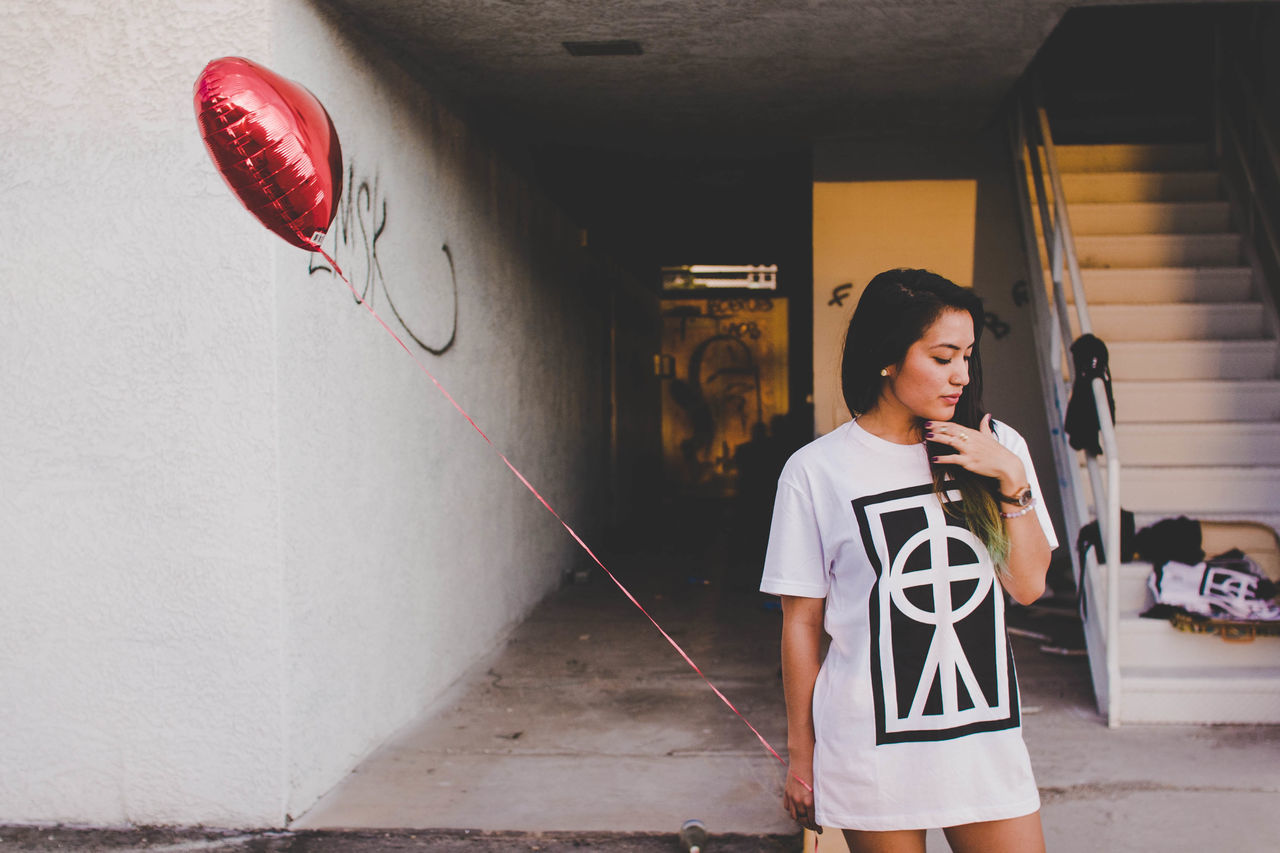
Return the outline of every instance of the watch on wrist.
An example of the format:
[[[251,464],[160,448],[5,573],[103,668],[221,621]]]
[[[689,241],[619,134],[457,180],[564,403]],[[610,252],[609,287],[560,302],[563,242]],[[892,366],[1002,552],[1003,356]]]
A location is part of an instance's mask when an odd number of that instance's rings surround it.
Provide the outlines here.
[[[1033,500],[1033,493],[1029,485],[1023,487],[1018,490],[1011,496],[1009,496],[997,491],[996,495],[999,501],[1022,508],[1029,506]]]

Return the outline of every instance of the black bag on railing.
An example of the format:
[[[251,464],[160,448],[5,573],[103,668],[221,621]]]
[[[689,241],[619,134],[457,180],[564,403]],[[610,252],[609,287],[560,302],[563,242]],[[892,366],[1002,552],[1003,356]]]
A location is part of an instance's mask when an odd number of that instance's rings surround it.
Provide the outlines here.
[[[1083,526],[1078,533],[1076,543],[1079,562],[1083,570],[1086,553],[1092,547],[1095,551],[1095,556],[1100,565],[1107,561],[1098,521],[1094,520]],[[1133,512],[1121,508],[1120,515],[1120,562],[1130,562],[1138,555],[1138,539],[1135,530],[1135,517]]]
[[[1085,334],[1076,339],[1071,348],[1076,375],[1071,397],[1067,407],[1064,426],[1072,448],[1097,455],[1102,453],[1099,436],[1100,428],[1092,384],[1093,378],[1101,378],[1104,382],[1109,410],[1113,421],[1115,417],[1115,406],[1109,369],[1109,356],[1105,345],[1102,340],[1091,334]]]
[[[1088,618],[1088,603],[1085,591],[1087,587],[1085,577],[1087,551],[1092,547],[1095,551],[1095,556],[1099,565],[1107,562],[1098,520],[1094,520],[1083,526],[1078,533],[1076,543],[1080,574],[1079,593],[1079,605],[1082,618]],[[1135,532],[1135,517],[1133,512],[1121,508],[1120,513],[1120,547],[1119,562],[1131,562],[1137,555],[1138,536]]]

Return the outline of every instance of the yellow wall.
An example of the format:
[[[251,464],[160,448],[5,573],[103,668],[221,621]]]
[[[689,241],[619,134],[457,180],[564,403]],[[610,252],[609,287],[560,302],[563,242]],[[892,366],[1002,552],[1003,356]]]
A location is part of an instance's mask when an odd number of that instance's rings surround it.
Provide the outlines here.
[[[950,180],[815,182],[814,187],[814,411],[816,432],[824,434],[850,417],[841,397],[839,379],[840,355],[849,318],[864,285],[877,273],[895,267],[925,267],[965,286],[972,286],[977,198],[977,180]],[[835,287],[848,282],[854,286],[843,292],[843,304],[832,304]]]

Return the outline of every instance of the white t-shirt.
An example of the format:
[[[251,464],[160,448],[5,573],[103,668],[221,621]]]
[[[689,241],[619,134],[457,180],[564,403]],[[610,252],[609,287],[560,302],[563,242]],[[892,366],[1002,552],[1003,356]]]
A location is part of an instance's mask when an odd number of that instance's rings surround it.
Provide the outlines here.
[[[933,487],[924,444],[898,445],[870,434],[854,421],[843,425],[794,453],[780,477],[761,590],[767,593],[826,599],[824,626],[832,641],[816,682],[813,703],[816,744],[814,759],[816,819],[823,826],[869,830],[942,827],[1027,815],[1039,809],[1039,797],[1021,732],[1018,687],[1004,623],[1004,598],[986,547],[959,519],[945,513]],[[1034,495],[1041,495],[1024,439],[1009,426],[994,423],[996,438],[1021,458]],[[1034,509],[1052,548],[1058,544],[1042,499]]]

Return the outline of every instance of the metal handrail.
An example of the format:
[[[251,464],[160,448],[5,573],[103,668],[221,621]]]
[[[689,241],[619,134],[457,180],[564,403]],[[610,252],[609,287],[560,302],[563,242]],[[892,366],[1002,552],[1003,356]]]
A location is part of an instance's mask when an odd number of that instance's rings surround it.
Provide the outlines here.
[[[1224,104],[1224,80],[1219,78],[1219,91],[1215,100],[1215,130],[1219,156],[1226,158],[1227,146],[1223,144],[1224,130],[1231,143],[1230,149],[1243,175],[1247,191],[1247,229],[1251,239],[1258,240],[1257,228],[1260,224],[1274,263],[1280,266],[1280,244],[1269,212],[1262,202],[1254,169],[1240,132],[1230,111]],[[1237,62],[1233,67],[1233,81],[1242,98],[1244,128],[1253,132],[1260,141],[1262,150],[1258,158],[1260,165],[1269,167],[1271,175],[1280,182],[1280,156],[1265,121],[1260,120],[1261,109],[1243,68]]]
[[[1015,137],[1017,174],[1030,257],[1036,258],[1032,265],[1033,301],[1037,315],[1039,355],[1045,381],[1054,398],[1055,456],[1068,499],[1068,524],[1078,529],[1079,520],[1089,514],[1080,478],[1076,452],[1070,448],[1065,433],[1057,427],[1065,416],[1063,368],[1072,384],[1075,379],[1074,363],[1070,356],[1071,326],[1064,286],[1071,286],[1078,328],[1081,334],[1093,332],[1055,149],[1045,108],[1034,101],[1035,124],[1027,123],[1022,103],[1017,104]],[[1118,725],[1120,696],[1119,657],[1120,466],[1116,435],[1103,380],[1095,378],[1092,383],[1105,465],[1105,481],[1096,454],[1086,453],[1086,468],[1105,553],[1106,602],[1105,607],[1106,714],[1109,726]],[[1053,301],[1050,306],[1043,297],[1046,289],[1041,271],[1039,246],[1027,198],[1035,198],[1050,269]],[[1075,565],[1076,576],[1084,591],[1085,566]],[[1028,128],[1038,132],[1040,144],[1035,146],[1028,137]],[[1032,174],[1032,186],[1025,185],[1028,166]]]

